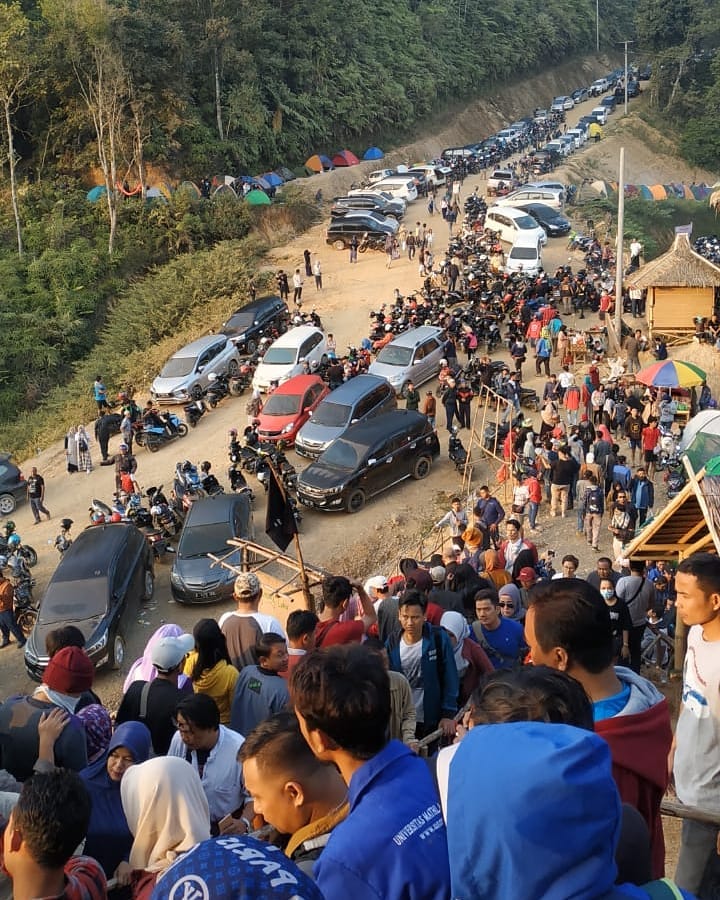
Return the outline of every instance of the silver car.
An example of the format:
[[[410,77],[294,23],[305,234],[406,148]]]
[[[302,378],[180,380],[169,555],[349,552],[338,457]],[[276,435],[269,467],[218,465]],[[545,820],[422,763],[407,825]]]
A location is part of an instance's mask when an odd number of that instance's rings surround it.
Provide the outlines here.
[[[381,349],[376,359],[369,367],[369,373],[387,379],[398,395],[403,396],[410,381],[417,386],[435,377],[440,369],[440,361],[443,357],[443,330],[433,326],[421,326],[402,333]]]
[[[150,394],[155,403],[183,403],[191,399],[199,399],[212,380],[208,377],[213,373],[217,375],[227,373],[234,375],[239,371],[240,359],[237,349],[227,335],[208,335],[192,342],[176,352],[167,362],[152,384]]]

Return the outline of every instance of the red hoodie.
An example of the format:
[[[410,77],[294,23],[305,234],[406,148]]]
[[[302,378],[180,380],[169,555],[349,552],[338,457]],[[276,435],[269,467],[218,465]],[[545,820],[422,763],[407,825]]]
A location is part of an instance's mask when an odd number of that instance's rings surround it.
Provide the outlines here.
[[[643,712],[630,715],[620,715],[595,722],[595,731],[607,741],[611,749],[613,774],[622,801],[634,806],[643,816],[650,831],[653,878],[662,878],[664,874],[665,849],[660,810],[660,805],[668,783],[667,759],[672,741],[672,732],[667,701],[663,699]]]

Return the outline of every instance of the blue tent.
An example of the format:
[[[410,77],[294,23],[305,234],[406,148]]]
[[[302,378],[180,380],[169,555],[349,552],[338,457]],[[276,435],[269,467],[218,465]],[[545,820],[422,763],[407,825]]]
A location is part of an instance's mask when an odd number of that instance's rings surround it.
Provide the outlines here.
[[[103,185],[98,185],[90,190],[87,194],[86,199],[91,202],[95,202],[99,201],[102,197],[106,195],[107,191],[106,187]]]
[[[272,186],[268,179],[264,176],[256,176],[253,180],[253,184],[254,184],[260,187],[264,190],[271,190]]]
[[[275,172],[264,173],[261,177],[265,181],[272,187],[277,187],[284,184],[285,180],[282,176]]]
[[[375,160],[382,159],[384,155],[383,151],[377,147],[369,147],[363,155],[363,160]]]

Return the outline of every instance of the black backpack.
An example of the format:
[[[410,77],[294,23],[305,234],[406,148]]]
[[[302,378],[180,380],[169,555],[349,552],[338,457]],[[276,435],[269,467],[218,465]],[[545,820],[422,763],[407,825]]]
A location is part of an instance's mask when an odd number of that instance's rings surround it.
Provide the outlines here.
[[[602,510],[602,491],[597,485],[586,492],[586,512],[593,514],[599,514]]]

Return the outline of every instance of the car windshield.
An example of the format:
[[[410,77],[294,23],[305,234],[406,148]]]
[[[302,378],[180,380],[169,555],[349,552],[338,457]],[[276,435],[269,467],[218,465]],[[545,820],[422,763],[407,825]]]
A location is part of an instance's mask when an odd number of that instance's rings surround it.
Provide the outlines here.
[[[298,412],[300,405],[301,395],[282,394],[271,394],[262,408],[262,414],[272,416],[287,416]]]
[[[389,344],[381,350],[377,357],[377,362],[388,365],[401,366],[406,366],[410,364],[412,357],[412,348]]]
[[[513,259],[533,260],[537,259],[537,252],[535,248],[527,247],[516,247],[511,248],[510,255]]]
[[[326,465],[333,468],[348,470],[355,470],[364,456],[366,449],[343,439],[336,439],[322,455],[322,462]]]
[[[192,372],[196,361],[196,357],[173,357],[165,364],[159,376],[166,378],[175,378],[185,376]]]
[[[40,625],[73,624],[103,614],[107,611],[109,589],[107,576],[53,582],[40,605],[38,620]]]
[[[518,228],[523,229],[535,229],[538,227],[536,221],[530,216],[526,215],[519,217],[515,220]]]
[[[313,415],[312,420],[315,424],[332,427],[336,427],[344,425],[348,422],[351,411],[351,407],[346,405],[325,401],[323,401],[317,408]]]
[[[266,352],[262,358],[261,363],[269,365],[283,365],[294,364],[296,359],[297,349],[292,347],[270,347]]]
[[[184,559],[199,557],[211,553],[218,555],[230,551],[226,541],[234,536],[228,521],[210,523],[184,529],[178,547],[178,557]]]

